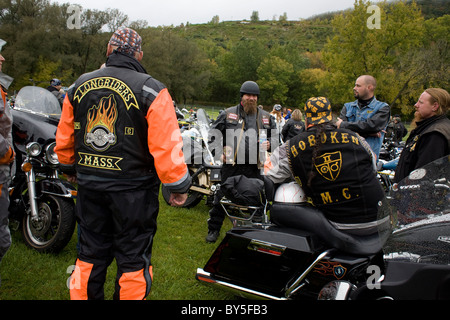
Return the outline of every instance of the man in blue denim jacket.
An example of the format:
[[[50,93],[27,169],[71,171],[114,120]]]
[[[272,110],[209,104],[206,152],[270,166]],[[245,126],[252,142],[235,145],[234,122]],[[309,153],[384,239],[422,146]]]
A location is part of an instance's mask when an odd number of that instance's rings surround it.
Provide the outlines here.
[[[338,128],[345,128],[358,133],[365,138],[378,159],[380,150],[384,137],[385,130],[389,121],[390,115],[390,107],[387,103],[379,101],[375,98],[374,93],[376,86],[376,80],[373,76],[367,75],[363,75],[358,78],[353,89],[356,100],[345,104],[336,123]]]

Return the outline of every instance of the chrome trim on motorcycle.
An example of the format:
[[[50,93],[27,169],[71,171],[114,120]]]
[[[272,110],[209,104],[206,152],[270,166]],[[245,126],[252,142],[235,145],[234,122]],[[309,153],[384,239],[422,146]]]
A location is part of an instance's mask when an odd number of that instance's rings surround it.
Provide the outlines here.
[[[270,295],[254,290],[243,287],[236,285],[223,281],[218,280],[213,278],[210,273],[209,273],[198,267],[196,275],[197,280],[220,287],[226,289],[230,291],[234,294],[242,297],[250,299],[271,300],[287,300],[287,298]]]
[[[54,165],[60,164],[56,153],[54,150],[55,146],[56,146],[56,142],[52,142],[54,143],[49,144],[45,149],[46,158],[48,162]]]
[[[31,215],[32,219],[38,219],[38,212],[36,198],[36,190],[35,185],[36,181],[35,174],[33,168],[30,171],[26,172],[27,182],[28,188],[28,192],[30,207]]]
[[[35,142],[31,142],[26,145],[26,150],[27,154],[28,154],[34,157],[38,156],[41,152],[41,146],[39,143]]]
[[[326,257],[330,255],[334,250],[335,249],[330,249],[321,253],[314,261],[297,279],[292,285],[287,288],[285,296],[286,298],[290,298],[294,293],[302,287],[306,283],[301,283],[305,278],[308,273],[322,260]]]

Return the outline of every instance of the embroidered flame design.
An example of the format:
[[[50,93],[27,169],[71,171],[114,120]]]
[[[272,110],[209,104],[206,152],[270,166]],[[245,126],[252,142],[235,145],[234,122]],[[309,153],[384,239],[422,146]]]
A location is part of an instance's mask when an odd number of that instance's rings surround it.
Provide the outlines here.
[[[90,132],[97,126],[102,126],[108,129],[110,133],[114,133],[114,124],[117,118],[117,114],[116,103],[112,93],[110,96],[102,98],[97,106],[94,105],[88,112],[87,117],[87,124],[86,131]]]

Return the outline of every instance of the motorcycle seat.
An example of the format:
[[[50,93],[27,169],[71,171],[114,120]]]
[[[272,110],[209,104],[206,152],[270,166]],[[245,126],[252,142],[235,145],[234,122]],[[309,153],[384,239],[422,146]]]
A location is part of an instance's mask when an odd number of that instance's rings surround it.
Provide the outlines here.
[[[279,226],[288,227],[311,232],[318,236],[321,241],[326,245],[352,255],[361,255],[365,256],[377,254],[381,249],[383,242],[378,233],[362,236],[347,233],[335,228],[324,215],[323,213],[310,205],[307,204],[297,205],[273,202],[270,212],[270,218],[272,223]]]

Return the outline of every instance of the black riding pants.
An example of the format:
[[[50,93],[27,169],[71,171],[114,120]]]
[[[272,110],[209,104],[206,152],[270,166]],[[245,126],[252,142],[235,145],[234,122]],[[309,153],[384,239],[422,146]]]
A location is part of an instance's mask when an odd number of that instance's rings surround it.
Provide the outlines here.
[[[104,299],[103,287],[107,269],[115,257],[117,265],[117,272],[114,299],[144,299],[149,293],[152,280],[151,254],[153,238],[156,231],[159,206],[158,198],[159,182],[153,184],[150,188],[116,192],[109,192],[96,191],[83,187],[79,187],[77,199],[77,219],[81,229],[79,242],[80,246],[76,266],[71,279],[71,299]]]

